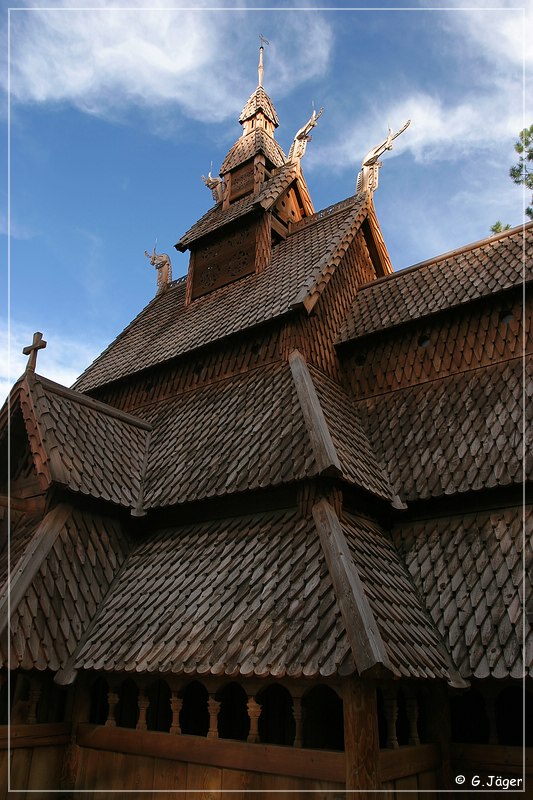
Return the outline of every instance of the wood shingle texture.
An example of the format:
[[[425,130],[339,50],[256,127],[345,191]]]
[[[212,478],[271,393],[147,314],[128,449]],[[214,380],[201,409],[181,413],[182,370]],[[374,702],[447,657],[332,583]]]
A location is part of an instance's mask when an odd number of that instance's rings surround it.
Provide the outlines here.
[[[524,478],[531,480],[533,465],[532,453],[533,363],[517,358],[504,363],[469,371],[360,401],[357,408],[375,452],[390,477],[394,490],[406,501],[416,500],[521,483]],[[526,456],[523,462],[524,444]]]
[[[79,493],[98,498],[129,508],[135,508],[139,502],[143,464],[150,426],[145,422],[28,371],[16,385],[11,395],[11,410],[13,414],[20,407],[27,430],[32,453],[39,471],[44,473],[49,484],[54,483]]]
[[[275,139],[263,129],[256,129],[241,137],[236,141],[221,165],[220,173],[222,174],[242,164],[250,159],[259,152],[264,154],[275,167],[280,167],[284,165],[286,161],[286,157],[281,147]]]
[[[432,618],[463,678],[522,678],[524,674],[533,675],[533,630],[530,621],[522,615],[533,597],[532,576],[533,561],[530,544],[530,536],[533,511],[532,506],[525,506],[523,514],[517,513],[517,508],[505,508],[437,519],[400,524],[393,529],[393,539]]]
[[[348,341],[464,304],[481,297],[500,292],[533,280],[533,222],[510,231],[380,279],[362,287],[350,312],[347,317],[338,341]]]
[[[337,596],[315,524],[293,510],[280,510],[168,528],[135,547],[107,595],[88,634],[71,662],[75,669],[270,677],[323,677],[355,673],[357,655],[350,646]],[[363,575],[363,589],[375,613],[392,673],[398,677],[439,677],[457,685],[458,677],[414,591],[414,587],[392,546],[377,529],[371,531],[380,541],[377,549],[369,542],[361,549],[358,537],[367,540],[368,524],[345,520],[344,531]],[[375,580],[372,565],[380,568],[387,591],[383,598],[372,586]]]
[[[6,667],[10,648],[9,668],[58,670],[65,665],[74,652],[82,635],[88,627],[128,551],[128,543],[118,522],[113,517],[75,509],[65,503],[52,508],[33,528],[31,534],[17,525],[11,532],[12,547],[16,552],[16,558],[12,560],[11,581],[8,586],[7,578],[0,591],[0,645],[2,665]],[[10,625],[10,646],[7,642],[8,592],[10,599],[11,614]]]
[[[312,295],[326,284],[331,273],[330,263],[336,263],[354,236],[365,216],[368,198],[363,194],[328,210],[327,216],[318,212],[284,240],[272,247],[272,263],[262,272],[245,277],[235,283],[224,286],[185,305],[185,281],[178,281],[165,292],[158,294],[151,302],[81,376],[73,387],[77,390],[85,392],[153,366],[161,364],[180,355],[289,313],[302,305],[305,298]]]

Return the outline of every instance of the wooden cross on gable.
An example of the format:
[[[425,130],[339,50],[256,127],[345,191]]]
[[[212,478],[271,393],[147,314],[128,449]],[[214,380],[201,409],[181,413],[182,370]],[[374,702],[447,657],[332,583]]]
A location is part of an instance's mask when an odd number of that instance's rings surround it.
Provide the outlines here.
[[[31,345],[24,348],[22,353],[29,356],[26,368],[27,371],[35,371],[37,360],[37,354],[40,349],[44,349],[47,345],[47,341],[43,340],[41,332],[35,332],[33,336],[33,340]]]

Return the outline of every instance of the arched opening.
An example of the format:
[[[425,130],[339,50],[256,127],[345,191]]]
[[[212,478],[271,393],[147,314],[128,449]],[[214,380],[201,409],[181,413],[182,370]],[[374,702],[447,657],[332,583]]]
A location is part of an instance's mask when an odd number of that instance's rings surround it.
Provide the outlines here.
[[[209,729],[208,692],[201,683],[194,681],[185,688],[180,694],[183,700],[183,704],[180,714],[180,725],[182,734],[186,734],[202,736],[206,736]]]
[[[496,699],[495,705],[497,734],[499,744],[511,746],[533,746],[533,697],[529,692],[525,691],[525,698],[521,686],[509,686],[502,691]],[[525,712],[525,739],[523,742],[523,734],[524,714]]]
[[[169,732],[172,722],[171,697],[171,691],[165,681],[158,680],[149,686],[146,692],[149,703],[146,715],[147,729],[155,731]]]
[[[54,682],[52,673],[46,673],[43,677],[42,689],[36,710],[36,718],[38,723],[56,723],[64,721],[66,702],[66,689]]]
[[[243,688],[237,682],[231,682],[216,694],[216,698],[220,703],[220,710],[218,716],[218,732],[220,738],[233,739],[246,741],[250,727],[250,722],[247,710],[247,695]]]
[[[335,750],[344,750],[344,740],[343,703],[334,690],[327,686],[319,685],[308,691],[302,698],[302,744],[304,748],[309,748]]]
[[[108,700],[108,685],[106,679],[100,676],[92,684],[89,691],[90,697],[90,703],[89,722],[95,724],[104,725],[107,719],[109,711]]]
[[[452,741],[457,742],[475,744],[486,744],[489,740],[489,724],[483,699],[477,691],[471,690],[463,694],[454,696],[450,700],[450,706]]]
[[[406,702],[404,693],[400,688],[397,693],[397,710],[396,733],[398,744],[401,746],[407,745],[409,740],[409,722],[407,714]]]
[[[118,701],[115,711],[116,726],[128,728],[135,728],[137,724],[139,714],[138,703],[138,689],[134,681],[128,678],[120,686],[118,692]]]
[[[283,745],[292,745],[295,737],[295,723],[292,711],[292,697],[286,688],[278,684],[272,684],[258,694],[256,699],[261,708],[261,713],[258,723],[260,742]]]
[[[378,731],[379,747],[383,749],[387,747],[387,722],[383,694],[380,688],[376,689],[377,701]]]

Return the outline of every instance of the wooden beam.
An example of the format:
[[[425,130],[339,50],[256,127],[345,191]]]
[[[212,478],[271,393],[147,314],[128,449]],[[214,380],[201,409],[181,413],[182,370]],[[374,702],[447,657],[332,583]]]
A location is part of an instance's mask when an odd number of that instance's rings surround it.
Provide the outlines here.
[[[81,747],[164,758],[185,762],[232,769],[344,783],[345,757],[343,752],[303,749],[263,744],[255,744],[222,739],[211,739],[183,734],[175,735],[150,731],[140,731],[117,727],[94,726],[85,724],[77,727],[77,742]]]
[[[69,739],[70,727],[69,723],[48,723],[44,724],[24,724],[6,725],[0,726],[0,750],[4,750],[8,748],[8,730],[9,732],[9,743],[11,749],[20,748],[41,747],[58,745],[67,743]]]
[[[346,791],[355,790],[363,800],[369,800],[374,796],[372,790],[380,789],[382,779],[379,773],[379,745],[376,691],[374,683],[352,676],[346,680],[343,693],[344,701],[344,729],[346,768]]]
[[[439,769],[441,764],[440,750],[435,744],[425,744],[425,745],[402,747],[392,750],[381,750],[379,754],[379,777],[381,783],[424,772],[435,771]]]
[[[289,364],[312,447],[319,474],[342,476],[342,467],[339,459],[315,388],[310,374],[304,359],[297,349],[289,355]]]
[[[23,598],[45,558],[63,527],[71,512],[71,507],[61,504],[48,512],[35,531],[29,544],[20,560],[11,573],[10,583],[0,597],[0,636],[3,634],[8,624],[8,602],[12,614]]]
[[[340,522],[333,508],[327,501],[323,499],[313,506],[313,515],[343,621],[347,637],[359,674],[370,674],[374,677],[390,677],[394,672],[391,664],[375,618],[370,606],[362,583],[345,539]]]

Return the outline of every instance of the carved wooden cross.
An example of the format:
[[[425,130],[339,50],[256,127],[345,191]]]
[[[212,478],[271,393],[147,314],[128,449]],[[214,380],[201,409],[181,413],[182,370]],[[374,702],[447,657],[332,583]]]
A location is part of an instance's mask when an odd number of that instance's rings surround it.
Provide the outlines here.
[[[26,368],[27,371],[35,371],[37,359],[37,354],[39,350],[44,348],[47,346],[47,342],[43,340],[41,332],[35,332],[33,336],[33,341],[31,345],[24,348],[22,353],[29,356],[28,362]]]

